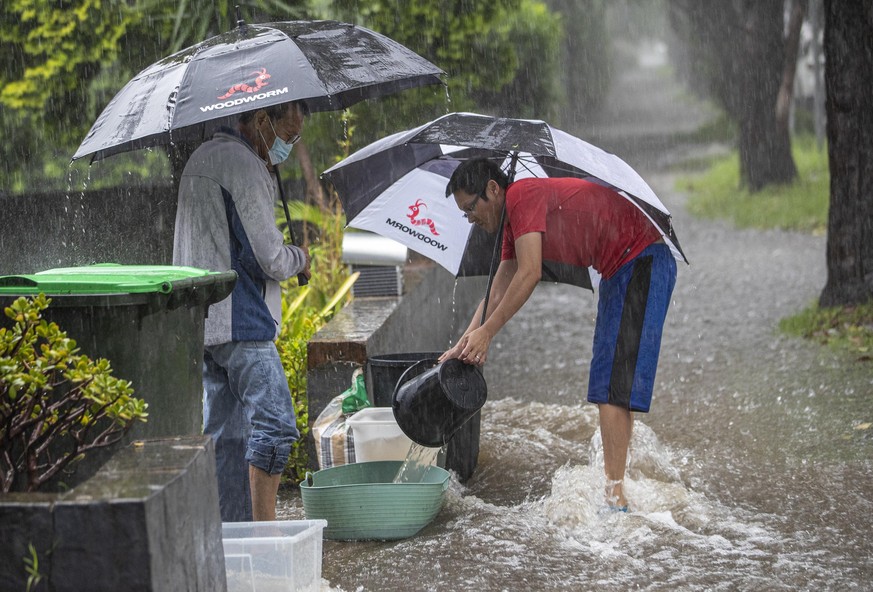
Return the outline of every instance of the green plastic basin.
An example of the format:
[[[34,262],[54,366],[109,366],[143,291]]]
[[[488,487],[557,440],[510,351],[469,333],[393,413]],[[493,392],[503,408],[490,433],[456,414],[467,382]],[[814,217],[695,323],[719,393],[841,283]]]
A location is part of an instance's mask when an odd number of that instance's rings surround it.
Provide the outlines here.
[[[307,478],[301,485],[301,494],[306,520],[325,519],[328,524],[324,531],[324,538],[334,540],[396,540],[413,536],[432,521],[438,514],[442,507],[449,480],[449,472],[437,466],[430,466],[420,483],[392,483],[403,461],[374,461],[337,466],[307,474]]]

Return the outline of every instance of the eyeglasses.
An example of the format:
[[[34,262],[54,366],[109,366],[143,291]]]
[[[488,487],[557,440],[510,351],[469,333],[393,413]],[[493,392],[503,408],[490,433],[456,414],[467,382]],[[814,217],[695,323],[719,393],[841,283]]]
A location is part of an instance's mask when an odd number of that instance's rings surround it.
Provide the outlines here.
[[[462,207],[462,211],[465,212],[464,215],[465,218],[468,218],[468,214],[472,214],[475,209],[477,203],[482,196],[483,198],[483,194],[477,194],[475,198],[473,199],[471,203],[466,206]]]
[[[277,122],[275,126],[273,124],[272,119],[268,119],[269,122],[275,136],[279,137],[281,140],[287,144],[292,145],[296,144],[301,138],[301,136],[299,133],[294,135],[288,140],[284,140],[278,133],[276,128],[282,124],[281,120]]]

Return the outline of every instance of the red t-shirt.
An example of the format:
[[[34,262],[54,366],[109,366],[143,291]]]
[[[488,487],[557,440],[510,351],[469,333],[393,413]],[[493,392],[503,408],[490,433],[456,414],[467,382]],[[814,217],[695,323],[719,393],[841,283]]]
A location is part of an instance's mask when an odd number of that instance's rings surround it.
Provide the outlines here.
[[[502,253],[503,260],[515,258],[515,238],[531,232],[543,232],[542,254],[544,261],[552,261],[593,268],[605,279],[610,278],[619,268],[661,237],[661,233],[645,215],[626,198],[612,190],[588,181],[574,178],[528,178],[511,183],[506,192],[507,221],[505,226]]]

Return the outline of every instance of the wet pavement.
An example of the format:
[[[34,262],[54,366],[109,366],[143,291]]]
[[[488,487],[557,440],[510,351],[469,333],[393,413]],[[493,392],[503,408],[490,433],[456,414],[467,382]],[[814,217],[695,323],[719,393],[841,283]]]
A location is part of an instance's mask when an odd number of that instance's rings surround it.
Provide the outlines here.
[[[736,230],[725,223],[694,220],[684,212],[684,196],[675,190],[675,175],[662,165],[699,148],[664,146],[634,153],[632,136],[609,137],[605,122],[598,127],[596,143],[625,146],[628,155],[613,148],[641,172],[674,215],[678,236],[692,264],[681,266],[665,333],[652,413],[637,416],[626,485],[632,512],[624,514],[603,513],[601,459],[596,408],[583,402],[596,306],[595,295],[570,286],[544,284],[494,341],[486,373],[490,398],[484,409],[479,468],[466,486],[453,482],[440,516],[417,536],[398,542],[324,542],[323,572],[326,588],[352,590],[867,590],[873,577],[873,370],[870,362],[778,334],[777,322],[815,301],[825,282],[825,238],[781,231]],[[628,73],[621,85],[633,85],[637,96],[663,97],[647,104],[653,129],[641,130],[650,139],[681,124],[695,125],[705,110],[687,97],[665,91],[662,70],[651,68]],[[282,517],[303,518],[298,494],[284,492]],[[616,113],[642,108],[625,93],[609,103]],[[649,83],[658,93],[640,89]]]

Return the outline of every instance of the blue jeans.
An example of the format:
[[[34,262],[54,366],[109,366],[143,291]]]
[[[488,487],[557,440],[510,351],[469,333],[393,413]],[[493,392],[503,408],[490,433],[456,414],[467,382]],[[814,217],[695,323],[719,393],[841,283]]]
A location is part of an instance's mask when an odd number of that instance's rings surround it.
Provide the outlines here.
[[[273,475],[281,473],[290,454],[292,443],[299,438],[293,404],[285,375],[275,345],[271,342],[231,342],[205,348],[203,376],[204,380],[204,433],[212,436],[215,442],[220,510],[222,522],[252,521],[251,497],[248,474],[249,464]]]

